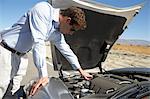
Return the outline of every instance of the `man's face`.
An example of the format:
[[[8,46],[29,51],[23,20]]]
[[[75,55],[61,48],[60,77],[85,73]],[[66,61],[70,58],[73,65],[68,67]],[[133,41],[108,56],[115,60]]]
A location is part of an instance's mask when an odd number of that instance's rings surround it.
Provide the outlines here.
[[[71,19],[71,18],[66,16],[62,16],[60,20],[60,22],[59,31],[64,34],[67,34],[72,35],[75,31],[79,30],[79,26],[75,25],[70,25]]]

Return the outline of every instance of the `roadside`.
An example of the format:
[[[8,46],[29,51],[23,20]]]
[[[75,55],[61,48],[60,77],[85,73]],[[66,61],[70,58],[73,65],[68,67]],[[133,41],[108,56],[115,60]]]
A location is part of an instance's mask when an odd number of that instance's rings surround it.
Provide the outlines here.
[[[150,47],[142,46],[126,45],[114,45],[112,48],[112,49],[109,53],[106,60],[103,64],[103,69],[104,67],[107,71],[108,70],[116,68],[133,67],[148,67],[149,69],[150,63]]]

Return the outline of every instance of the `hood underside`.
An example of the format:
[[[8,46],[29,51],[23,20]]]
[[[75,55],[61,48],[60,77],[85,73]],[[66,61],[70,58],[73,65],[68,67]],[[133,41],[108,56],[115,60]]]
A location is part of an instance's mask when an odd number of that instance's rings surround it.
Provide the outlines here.
[[[87,6],[85,9],[84,5],[80,5],[85,12],[86,15],[87,27],[85,30],[79,31],[75,33],[72,35],[65,35],[66,41],[70,46],[73,51],[77,56],[80,63],[83,69],[88,69],[96,67],[100,64],[98,63],[104,62],[106,58],[109,51],[115,42],[123,32],[126,26],[127,26],[127,21],[129,24],[129,21],[133,18],[137,11],[137,9],[130,10],[125,12],[120,12],[123,10],[118,11],[119,14],[117,16],[116,11],[114,15],[112,12],[108,14],[109,11],[104,11],[100,12],[98,9],[94,10],[93,11],[90,7],[88,10]],[[60,53],[56,48],[54,48],[52,49],[53,53],[53,57],[54,65],[55,69],[58,69],[59,65],[63,67],[61,68],[65,70],[72,69],[69,63],[68,62]],[[127,14],[132,17],[126,17]]]

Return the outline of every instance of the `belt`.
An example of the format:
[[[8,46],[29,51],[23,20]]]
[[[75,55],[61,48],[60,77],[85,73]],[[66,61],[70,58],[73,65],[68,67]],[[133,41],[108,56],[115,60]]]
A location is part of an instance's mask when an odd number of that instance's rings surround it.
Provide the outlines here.
[[[22,56],[26,54],[27,53],[23,53],[19,52],[12,48],[7,45],[7,43],[2,40],[2,42],[0,44],[2,46],[6,49],[12,52],[13,53],[19,55],[17,56]]]

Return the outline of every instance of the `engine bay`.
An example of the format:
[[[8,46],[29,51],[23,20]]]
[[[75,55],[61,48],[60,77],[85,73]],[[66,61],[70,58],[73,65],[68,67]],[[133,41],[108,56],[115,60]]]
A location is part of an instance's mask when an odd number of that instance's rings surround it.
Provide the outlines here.
[[[26,86],[21,87],[18,92],[16,92],[15,96],[11,97],[11,99],[18,99],[18,97],[22,97],[24,99],[150,99],[150,74],[146,74],[140,75],[135,73],[131,74],[126,73],[120,74],[114,74],[109,72],[106,72],[102,73],[91,73],[92,76],[93,74],[93,79],[91,80],[85,80],[81,75],[77,74],[71,75],[68,77],[64,76],[63,78],[50,77],[47,86],[43,87],[33,96],[29,96],[27,95],[27,91],[24,90]],[[7,94],[6,99],[8,98],[10,94],[11,87],[10,87]],[[30,87],[27,88],[30,89]]]
[[[122,99],[124,95],[125,98],[134,98],[141,97],[145,96],[143,94],[146,96],[150,95],[150,79],[149,76],[147,77],[144,75],[126,75],[106,74],[93,74],[93,79],[90,81],[88,81],[84,79],[79,75],[78,75],[71,77],[63,79],[63,80],[68,88],[68,89],[71,93],[75,99],[84,99],[88,98],[88,96],[92,97],[96,97],[93,95],[99,95],[99,99],[101,97],[109,98],[114,96],[114,99],[116,94],[118,98],[115,99],[119,99],[119,95]],[[149,93],[145,93],[145,92],[149,92]],[[128,90],[132,89],[131,90],[131,91]],[[117,94],[121,93],[120,94],[120,95]],[[139,89],[138,91],[136,90]],[[125,93],[127,94],[122,94]],[[138,92],[135,92],[136,91]]]

